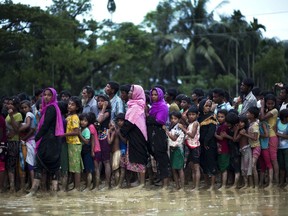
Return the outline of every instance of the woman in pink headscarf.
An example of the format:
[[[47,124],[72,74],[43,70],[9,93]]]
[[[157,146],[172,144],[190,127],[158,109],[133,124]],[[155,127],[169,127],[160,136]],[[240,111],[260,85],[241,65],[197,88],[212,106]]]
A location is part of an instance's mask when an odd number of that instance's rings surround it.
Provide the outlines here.
[[[61,136],[64,134],[63,123],[60,110],[57,103],[57,93],[55,89],[51,88],[47,88],[43,91],[42,98],[42,105],[41,118],[38,125],[38,131],[35,137],[36,145],[36,164],[34,168],[35,174],[31,190],[30,195],[33,195],[38,190],[40,183],[41,175],[44,170],[49,173],[52,178],[52,190],[57,191],[58,184],[57,180],[59,176],[60,163],[61,145],[59,136]]]
[[[145,186],[145,175],[146,165],[148,160],[147,143],[147,134],[145,113],[146,99],[145,94],[143,88],[139,85],[131,85],[131,88],[129,92],[129,100],[127,104],[128,108],[125,117],[125,121],[124,125],[121,129],[122,135],[126,138],[128,142],[127,161],[127,170],[129,170],[140,174],[140,185]]]

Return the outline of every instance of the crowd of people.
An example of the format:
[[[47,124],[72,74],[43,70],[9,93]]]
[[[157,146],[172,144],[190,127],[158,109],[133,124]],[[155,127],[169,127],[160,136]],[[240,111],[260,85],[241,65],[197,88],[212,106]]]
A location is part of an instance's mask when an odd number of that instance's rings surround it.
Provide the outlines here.
[[[177,190],[183,190],[186,186],[196,191],[200,189],[200,179],[208,190],[259,188],[286,187],[288,180],[288,87],[280,83],[275,84],[274,90],[261,90],[255,87],[252,79],[246,78],[241,82],[240,95],[232,100],[227,92],[221,88],[216,88],[206,92],[202,89],[193,89],[191,95],[180,94],[174,87],[166,89],[160,85],[153,86],[150,90],[144,90],[142,86],[135,84],[120,85],[112,80],[104,87],[105,94],[95,95],[94,89],[88,85],[82,88],[81,96],[73,96],[67,91],[63,91],[58,94],[53,87],[37,91],[32,101],[24,92],[11,97],[2,97],[0,123],[0,188],[3,192],[8,191],[12,192],[21,191],[33,196],[38,190],[65,191],[82,191],[129,187],[133,185],[143,188],[147,184],[160,186],[164,189],[172,186]]]

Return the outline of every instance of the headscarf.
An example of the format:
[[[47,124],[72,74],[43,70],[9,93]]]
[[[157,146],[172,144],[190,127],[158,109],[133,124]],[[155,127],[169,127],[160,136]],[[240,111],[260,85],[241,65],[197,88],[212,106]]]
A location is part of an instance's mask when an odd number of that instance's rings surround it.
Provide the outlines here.
[[[215,124],[216,122],[214,112],[210,111],[210,112],[204,114],[204,107],[205,105],[209,100],[212,104],[212,101],[205,98],[206,99],[202,99],[199,104],[199,111],[200,115],[199,116],[198,121],[200,124],[201,126],[201,122],[202,122],[207,119],[212,118],[214,121],[215,119]]]
[[[149,111],[149,115],[155,118],[158,123],[164,125],[165,125],[166,122],[168,118],[169,112],[168,107],[164,99],[164,95],[163,91],[159,88],[156,87],[150,90],[150,98],[152,98],[152,91],[155,90],[157,91],[158,97],[158,101],[154,102],[152,102],[151,107]]]
[[[145,94],[143,88],[139,85],[132,85],[134,89],[131,97],[127,103],[128,108],[125,117],[125,119],[134,124],[139,128],[146,140],[148,139],[147,136],[147,131],[145,113],[146,99]]]
[[[55,136],[60,136],[64,134],[64,130],[62,118],[60,109],[59,109],[57,101],[57,93],[55,89],[50,87],[45,89],[44,88],[43,94],[46,90],[50,90],[52,92],[52,96],[51,100],[47,103],[45,101],[43,96],[42,99],[42,105],[41,118],[38,124],[38,132],[42,125],[43,125],[47,109],[50,106],[54,106],[54,107],[56,111],[56,121],[55,132]],[[36,144],[36,148],[37,150],[40,143],[42,138],[38,140]]]

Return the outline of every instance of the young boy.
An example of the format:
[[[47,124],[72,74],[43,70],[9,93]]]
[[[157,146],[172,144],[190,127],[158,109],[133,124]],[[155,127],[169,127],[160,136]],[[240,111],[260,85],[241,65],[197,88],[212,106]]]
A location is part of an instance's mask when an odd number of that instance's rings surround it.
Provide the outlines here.
[[[252,163],[253,173],[254,185],[255,189],[258,189],[259,185],[258,175],[257,168],[257,161],[261,153],[261,148],[259,138],[260,136],[259,125],[258,121],[259,122],[258,118],[259,114],[259,109],[256,107],[250,107],[247,112],[247,115],[246,113],[249,123],[249,125],[248,132],[240,131],[240,133],[248,138],[248,142],[251,147],[252,151]]]
[[[229,166],[230,158],[228,144],[228,139],[223,136],[223,132],[227,133],[228,131],[228,127],[225,121],[225,119],[227,114],[227,110],[221,109],[217,112],[217,119],[218,123],[217,128],[215,134],[215,136],[217,140],[218,158],[218,166],[219,170],[221,173],[222,184],[219,190],[224,190],[226,189],[227,179],[227,170]]]
[[[123,113],[119,113],[116,117],[116,126],[117,124],[116,130],[116,134],[119,138],[119,143],[121,155],[120,160],[120,175],[119,180],[117,186],[117,188],[122,188],[126,172],[126,159],[127,143],[126,145],[127,140],[123,137],[122,136],[120,132],[120,128],[124,125],[125,118],[125,114]],[[130,182],[131,181],[127,181],[127,185],[129,186]]]
[[[177,190],[182,189],[183,191],[185,181],[183,167],[184,169],[184,136],[185,138],[184,132],[180,129],[179,124],[179,122],[181,118],[181,113],[178,111],[174,111],[170,113],[170,120],[171,126],[170,124],[169,131],[164,125],[163,127],[168,137],[168,144],[170,148],[170,158],[173,176],[176,187]],[[180,182],[179,184],[179,180],[180,178]]]
[[[235,127],[233,138],[234,142],[239,142],[239,148],[241,155],[241,172],[244,179],[244,187],[240,188],[243,190],[248,188],[248,179],[250,179],[252,174],[252,153],[251,148],[248,142],[248,138],[242,134],[245,134],[248,129],[249,125],[249,124],[248,120],[246,116],[240,116],[239,119],[239,123]]]
[[[230,161],[229,170],[233,175],[234,173],[234,181],[233,185],[229,189],[234,190],[232,189],[237,189],[239,180],[240,179],[241,163],[241,155],[239,149],[239,144],[238,142],[234,142],[233,136],[235,131],[236,126],[239,122],[239,118],[237,114],[233,112],[228,112],[225,119],[228,128],[228,132],[226,133],[225,131],[221,132],[222,137],[226,138],[228,141],[228,145],[230,157]]]

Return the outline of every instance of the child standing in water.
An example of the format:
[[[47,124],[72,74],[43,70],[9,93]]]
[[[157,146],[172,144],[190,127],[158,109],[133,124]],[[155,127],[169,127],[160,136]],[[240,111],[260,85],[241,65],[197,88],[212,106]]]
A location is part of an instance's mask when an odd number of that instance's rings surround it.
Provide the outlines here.
[[[170,124],[169,131],[164,124],[163,129],[165,130],[168,137],[168,144],[170,148],[170,160],[174,181],[176,185],[176,189],[178,190],[180,189],[184,190],[185,179],[184,174],[183,167],[184,169],[184,140],[185,136],[181,128],[179,123],[181,119],[182,114],[178,111],[174,111],[170,113]]]
[[[19,129],[19,132],[23,132],[26,131],[22,137],[21,135],[21,140],[25,143],[27,150],[27,152],[26,161],[28,165],[28,169],[30,173],[31,183],[34,179],[34,175],[35,155],[36,144],[35,139],[35,134],[37,126],[36,118],[34,114],[32,113],[31,102],[27,100],[23,100],[25,101],[21,101],[21,107],[22,111],[25,116],[24,123],[22,123]],[[24,170],[20,172],[20,174],[21,179],[22,191],[25,184],[25,170]],[[24,173],[22,176],[21,173]]]
[[[228,140],[227,138],[223,136],[223,132],[228,133],[228,127],[225,121],[226,116],[227,114],[227,110],[222,109],[217,111],[217,120],[219,124],[217,126],[216,133],[215,131],[215,136],[217,140],[218,158],[217,163],[218,161],[218,166],[219,170],[221,173],[222,184],[219,190],[224,190],[226,189],[227,181],[227,172],[230,162],[230,157],[228,145]]]
[[[232,112],[228,112],[225,119],[228,129],[227,134],[225,131],[221,132],[222,136],[228,140],[228,144],[230,159],[230,165],[229,163],[230,169],[229,169],[234,175],[234,181],[233,185],[228,189],[237,189],[239,180],[240,179],[241,165],[241,155],[239,149],[239,143],[234,141],[234,135],[236,127],[236,126],[239,122],[239,118],[237,113]]]
[[[240,133],[248,138],[248,142],[251,147],[252,153],[252,160],[253,174],[254,186],[257,190],[259,186],[258,172],[257,169],[257,161],[261,153],[261,150],[259,138],[260,134],[259,129],[258,119],[259,113],[259,109],[256,107],[250,107],[246,115],[249,122],[249,127],[247,132],[243,131],[240,131]]]
[[[23,121],[21,113],[19,111],[20,106],[20,102],[19,98],[14,96],[14,97],[8,99],[7,106],[8,110],[8,114],[5,120],[6,121],[7,133],[7,155],[6,166],[8,173],[10,188],[10,192],[15,192],[15,173],[17,165],[17,162],[19,154],[19,150],[20,140],[18,132],[19,127],[22,121]]]
[[[198,120],[197,122],[198,114],[198,108],[197,106],[193,106],[188,109],[187,116],[188,121],[189,125],[188,124],[187,130],[183,125],[179,125],[179,127],[183,130],[186,135],[185,136],[185,142],[189,150],[188,160],[188,164],[190,164],[192,170],[192,174],[193,184],[192,188],[195,192],[199,190],[200,176],[200,151],[201,153],[199,137],[200,139],[200,126]]]
[[[252,152],[251,147],[248,142],[248,137],[243,135],[243,134],[247,133],[248,128],[249,124],[248,120],[246,116],[242,116],[240,117],[239,118],[239,122],[238,126],[236,126],[234,133],[234,140],[235,142],[239,142],[239,147],[241,155],[241,169],[242,175],[244,179],[244,187],[240,188],[242,189],[247,189],[249,185],[248,184],[248,180],[251,179],[252,171]]]
[[[265,121],[261,121],[259,125],[260,139],[259,139],[261,147],[261,153],[259,159],[261,171],[260,169],[260,178],[259,185],[262,187],[264,183],[265,172],[268,167],[269,177],[269,183],[267,187],[267,188],[271,188],[272,187],[273,177],[273,168],[271,162],[269,151],[269,126],[267,122]]]
[[[82,108],[81,100],[77,97],[76,96],[72,96],[69,100],[68,105],[68,117],[66,118],[67,124],[66,133],[63,135],[66,136],[66,140],[68,145],[68,152],[69,168],[69,172],[73,174],[74,174],[74,191],[80,191],[80,181],[81,173],[83,169],[83,164],[81,156],[82,145],[80,140],[78,136],[80,132],[80,121],[78,115],[81,112]]]
[[[268,148],[273,168],[274,173],[274,177],[276,185],[280,184],[279,183],[279,167],[277,157],[278,143],[278,139],[276,133],[276,124],[278,115],[278,111],[276,107],[276,97],[272,94],[267,94],[264,99],[261,102],[260,116],[260,120],[264,120],[268,122],[269,128],[269,148]]]
[[[117,133],[117,127],[114,121],[112,119],[109,124],[108,137],[108,142],[111,146],[112,159],[111,163],[112,167],[112,172],[111,181],[113,177],[114,179],[114,186],[117,186],[119,182],[120,172],[120,159],[121,155],[120,146],[120,142],[119,137]]]
[[[83,113],[79,115],[81,130],[81,131],[79,134],[80,141],[82,142],[82,149],[81,154],[84,166],[84,172],[86,176],[86,190],[89,190],[91,186],[92,177],[92,173],[94,169],[93,160],[91,153],[91,138],[90,140],[91,135],[90,131],[88,127],[89,123],[88,119],[88,115],[87,113]]]
[[[126,159],[127,145],[127,140],[121,135],[120,130],[123,126],[125,121],[125,114],[123,113],[119,113],[116,117],[116,122],[117,126],[116,133],[119,138],[121,155],[120,160],[120,175],[119,182],[117,186],[118,188],[122,188],[123,182],[126,175],[127,167]],[[131,180],[127,181],[127,186],[130,186],[130,181]]]

